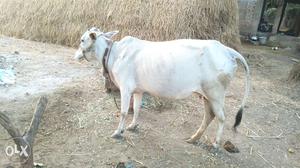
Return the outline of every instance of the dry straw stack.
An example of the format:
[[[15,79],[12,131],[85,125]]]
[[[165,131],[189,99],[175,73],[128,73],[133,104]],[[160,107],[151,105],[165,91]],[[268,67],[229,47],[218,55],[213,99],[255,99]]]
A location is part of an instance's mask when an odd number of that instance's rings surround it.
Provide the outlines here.
[[[238,33],[238,26],[237,4],[236,0],[0,0],[0,34],[18,37],[32,40],[62,44],[70,46],[77,46],[81,34],[90,26],[96,26],[106,31],[118,29],[121,32],[118,38],[129,35],[149,40],[169,40],[181,38],[218,39],[232,47],[238,47],[240,43]]]

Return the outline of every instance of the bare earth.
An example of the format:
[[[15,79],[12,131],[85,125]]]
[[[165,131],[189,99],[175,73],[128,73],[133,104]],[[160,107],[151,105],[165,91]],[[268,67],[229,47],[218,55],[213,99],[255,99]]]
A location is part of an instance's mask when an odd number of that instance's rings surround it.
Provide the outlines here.
[[[49,102],[47,109],[44,114],[34,146],[34,156],[35,162],[42,163],[47,167],[113,167],[120,162],[132,163],[134,167],[205,167],[300,167],[300,85],[286,82],[288,72],[294,63],[291,59],[298,56],[287,50],[272,51],[269,47],[263,47],[244,45],[242,53],[247,58],[250,65],[252,77],[252,90],[242,122],[236,134],[231,129],[244,92],[244,73],[242,67],[238,70],[237,74],[228,91],[226,101],[226,121],[222,143],[228,140],[239,148],[240,153],[232,154],[225,151],[223,147],[217,150],[212,148],[210,142],[214,136],[217,124],[214,120],[197,144],[188,144],[183,140],[191,135],[199,128],[203,115],[203,103],[197,96],[193,96],[188,99],[182,100],[170,101],[158,108],[150,108],[144,107],[141,112],[139,130],[135,132],[125,132],[123,141],[110,138],[119,121],[117,108],[114,103],[113,96],[105,93],[104,83],[99,66],[86,62],[78,63],[72,60],[75,49],[54,45],[16,39],[0,36],[0,56],[5,57],[7,62],[15,67],[17,78],[16,84],[9,86],[0,86],[0,110],[5,112],[20,130],[25,130],[29,125],[36,102],[40,95],[47,95]],[[4,129],[0,126],[0,167],[18,165],[9,161],[4,152],[9,136]],[[131,122],[132,114],[128,115],[127,123]],[[119,95],[115,94],[119,105]]]

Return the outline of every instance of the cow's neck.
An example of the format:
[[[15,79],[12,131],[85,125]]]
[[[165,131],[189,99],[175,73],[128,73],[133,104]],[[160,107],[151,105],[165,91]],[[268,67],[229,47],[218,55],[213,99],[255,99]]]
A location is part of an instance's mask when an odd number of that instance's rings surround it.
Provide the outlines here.
[[[98,38],[95,43],[95,53],[98,60],[100,61],[104,58],[103,57],[107,44],[105,40],[101,38]]]
[[[98,61],[102,62],[105,52],[109,46],[107,41],[106,40],[102,38],[98,38],[95,43],[95,51],[96,57]]]
[[[111,47],[110,52],[108,56],[108,60],[107,67],[111,74],[111,71],[114,63],[116,59],[117,53],[116,55],[117,50],[116,52],[117,48],[117,42],[114,42]]]
[[[113,75],[111,70],[112,70],[113,65],[116,59],[116,53],[118,42],[112,43],[114,44],[109,45],[110,42],[108,42],[104,39],[100,38],[96,40],[96,44],[95,45],[96,49],[95,50],[97,59],[102,62],[105,54],[108,54],[106,59],[108,59],[108,60],[105,65],[106,66],[105,68],[107,69],[112,81],[115,83]],[[106,51],[107,50],[109,51]],[[106,53],[107,52],[109,53]]]

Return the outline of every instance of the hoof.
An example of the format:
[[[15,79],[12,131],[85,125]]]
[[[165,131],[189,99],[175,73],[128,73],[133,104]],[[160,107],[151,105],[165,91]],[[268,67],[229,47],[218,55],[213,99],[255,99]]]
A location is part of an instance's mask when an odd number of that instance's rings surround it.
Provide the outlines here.
[[[187,143],[193,144],[198,140],[193,138],[189,138],[185,140]]]
[[[130,125],[126,128],[128,131],[132,131],[132,132],[137,130],[138,126],[138,124],[134,125]]]
[[[123,137],[121,133],[116,132],[112,134],[111,137],[111,138],[118,139],[122,139]]]

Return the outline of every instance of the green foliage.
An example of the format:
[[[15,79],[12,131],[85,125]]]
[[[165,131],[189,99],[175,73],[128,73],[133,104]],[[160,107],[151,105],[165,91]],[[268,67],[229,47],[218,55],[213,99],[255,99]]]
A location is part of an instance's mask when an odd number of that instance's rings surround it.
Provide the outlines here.
[[[272,8],[278,8],[278,6],[284,1],[282,0],[267,0],[266,4],[267,8],[267,9]]]
[[[266,10],[265,13],[266,18],[267,16],[268,22],[273,23],[274,23],[275,18],[276,16],[277,8],[270,8]]]
[[[288,16],[300,16],[300,4],[294,4],[290,3],[292,4],[288,4],[286,10],[287,17]]]

